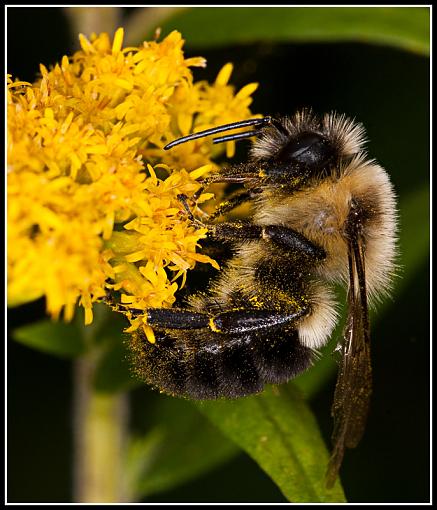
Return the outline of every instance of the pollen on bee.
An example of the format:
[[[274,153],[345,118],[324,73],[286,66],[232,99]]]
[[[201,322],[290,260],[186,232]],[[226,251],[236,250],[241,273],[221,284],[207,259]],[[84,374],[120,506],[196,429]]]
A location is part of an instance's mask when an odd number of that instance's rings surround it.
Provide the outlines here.
[[[143,325],[143,329],[147,339],[150,342],[148,343],[155,344],[156,342],[156,340],[153,329],[149,326],[145,325]]]
[[[221,331],[217,326],[215,323],[213,318],[210,318],[208,324],[210,329],[214,332],[220,333],[219,332]]]
[[[257,308],[261,308],[264,304],[264,302],[259,300],[258,296],[254,296],[249,299],[253,306]]]

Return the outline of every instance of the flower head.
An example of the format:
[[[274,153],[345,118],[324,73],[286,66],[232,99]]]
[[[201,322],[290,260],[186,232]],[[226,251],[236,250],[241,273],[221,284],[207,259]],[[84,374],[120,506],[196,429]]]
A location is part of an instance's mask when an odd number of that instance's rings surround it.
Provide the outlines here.
[[[8,79],[8,300],[12,306],[45,296],[49,313],[57,319],[63,309],[66,320],[72,317],[77,301],[85,308],[85,323],[92,322],[92,302],[104,299],[109,291],[119,291],[124,309],[144,310],[148,307],[169,307],[174,302],[176,290],[183,284],[187,271],[199,263],[218,264],[198,250],[198,241],[206,235],[206,229],[195,229],[188,219],[178,198],[178,194],[192,195],[201,187],[197,180],[216,166],[212,159],[221,148],[213,147],[210,140],[202,139],[176,147],[174,151],[164,152],[162,147],[171,140],[195,130],[247,118],[251,115],[249,107],[256,84],[246,85],[237,94],[228,82],[232,68],[228,63],[220,72],[215,83],[194,82],[191,67],[206,65],[203,58],[185,58],[182,49],[184,41],[176,30],[162,41],[145,42],[139,47],[122,49],[123,29],[118,29],[112,42],[107,34],[93,35],[90,40],[80,34],[81,49],[71,57],[66,56],[50,70],[40,65],[41,76],[35,84]],[[203,193],[197,203],[211,199],[211,193]],[[132,317],[133,328],[143,323]]]

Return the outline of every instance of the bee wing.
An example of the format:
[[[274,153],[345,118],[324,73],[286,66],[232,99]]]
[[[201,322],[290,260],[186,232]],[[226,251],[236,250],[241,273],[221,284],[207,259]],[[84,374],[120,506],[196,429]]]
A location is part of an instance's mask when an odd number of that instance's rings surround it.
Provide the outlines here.
[[[370,351],[370,340],[363,245],[358,232],[358,226],[349,231],[348,248],[349,270],[349,286],[347,300],[348,311],[347,320],[343,335],[342,354],[331,413],[334,420],[334,427],[332,436],[333,450],[327,469],[326,482],[328,488],[334,484],[343,459],[345,448],[353,448],[358,444],[364,432],[372,387],[372,375]]]

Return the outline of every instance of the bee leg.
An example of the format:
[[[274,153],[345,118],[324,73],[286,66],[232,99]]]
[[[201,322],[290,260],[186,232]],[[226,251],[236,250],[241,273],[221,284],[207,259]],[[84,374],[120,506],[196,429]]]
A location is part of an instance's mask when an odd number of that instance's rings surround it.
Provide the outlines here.
[[[156,326],[163,329],[182,329],[186,330],[208,328],[210,318],[207,314],[184,309],[170,308],[151,308],[146,310],[147,322],[150,326]]]
[[[244,190],[239,192],[232,196],[227,200],[221,203],[211,215],[207,217],[208,222],[212,221],[218,217],[228,212],[251,199],[255,193],[259,193],[261,191],[252,189],[250,190]],[[188,197],[184,194],[179,194],[177,197],[178,199],[183,205],[188,217],[196,227],[200,228],[205,227],[199,220],[195,219],[193,214],[188,203]]]
[[[195,229],[205,228],[205,225],[199,220],[195,218],[192,212],[188,203],[188,197],[184,194],[180,194],[176,196],[178,199],[182,204],[188,217]]]
[[[263,238],[288,251],[298,252],[306,255],[311,259],[320,261],[326,259],[326,253],[324,249],[314,244],[303,235],[295,230],[279,225],[270,225],[263,227]]]
[[[285,310],[281,311],[261,308],[257,309],[244,309],[227,311],[219,313],[210,318],[209,325],[210,329],[214,332],[225,334],[240,334],[253,331],[263,330],[277,328],[289,323],[295,321],[307,313],[307,306],[297,306],[292,310]]]
[[[197,200],[199,197],[210,184],[217,183],[236,183],[245,184],[249,183],[258,184],[260,180],[259,172],[249,172],[239,171],[238,168],[230,167],[228,169],[224,169],[223,173],[218,174],[214,174],[206,178],[201,182],[201,186],[196,192],[193,196],[193,200]]]
[[[195,219],[191,210],[188,204],[188,197],[184,194],[179,194],[178,193],[177,198],[182,204],[186,212],[188,217],[193,223],[196,222],[196,219]]]
[[[302,253],[314,260],[323,260],[326,256],[325,250],[317,246],[300,233],[290,228],[279,225],[260,226],[247,222],[235,221],[237,222],[227,222],[208,226],[209,231],[208,235],[213,238],[226,241],[240,241],[247,240],[264,239],[289,252],[295,252]]]
[[[254,194],[260,191],[252,190],[244,190],[239,192],[232,196],[227,200],[219,204],[215,211],[209,216],[208,221],[211,221],[248,201],[252,199]]]
[[[151,308],[146,311],[148,325],[157,327],[163,329],[178,329],[187,330],[209,328],[213,333],[230,334],[239,334],[251,331],[280,327],[282,324],[293,322],[305,314],[307,310],[305,306],[297,306],[292,310],[285,310],[282,312],[276,310],[262,309],[244,309],[225,311],[212,315],[201,312],[181,309],[157,309]]]

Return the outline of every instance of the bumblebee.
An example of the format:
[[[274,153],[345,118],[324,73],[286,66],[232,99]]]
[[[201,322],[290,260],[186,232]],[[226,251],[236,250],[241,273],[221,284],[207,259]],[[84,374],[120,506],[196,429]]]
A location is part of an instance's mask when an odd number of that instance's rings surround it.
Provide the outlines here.
[[[216,210],[205,223],[213,240],[234,244],[235,254],[207,290],[189,297],[185,306],[180,308],[147,310],[147,322],[155,330],[156,344],[150,344],[139,330],[134,341],[142,346],[135,360],[136,371],[146,382],[168,394],[196,399],[236,398],[261,392],[265,384],[286,382],[308,368],[317,357],[318,349],[328,342],[338,319],[337,304],[333,288],[336,283],[347,287],[347,318],[342,341],[338,348],[342,353],[332,409],[334,420],[333,451],[328,471],[328,486],[333,484],[342,460],[345,447],[355,447],[363,434],[371,392],[371,368],[368,306],[389,292],[395,269],[397,218],[394,189],[385,170],[373,160],[368,158],[364,149],[365,133],[362,125],[334,112],[319,118],[309,110],[303,110],[290,117],[263,117],[221,126],[172,141],[165,149],[202,137],[245,127],[251,130],[217,137],[213,143],[255,137],[248,162],[227,167],[206,179],[201,190],[190,200],[195,201],[205,187],[214,182],[240,183],[243,187]],[[254,210],[250,220],[218,222],[212,221],[246,201],[251,201]],[[192,217],[187,197],[181,197],[188,214]]]

